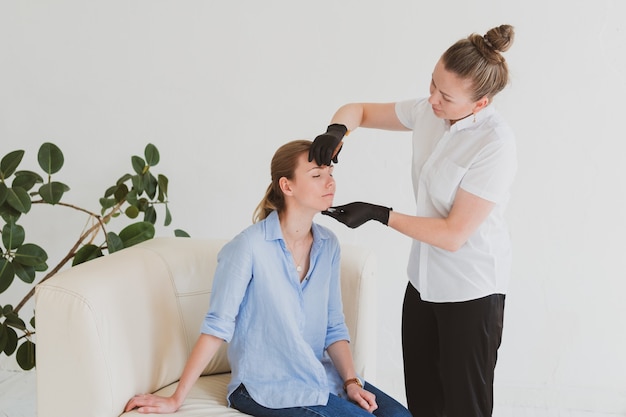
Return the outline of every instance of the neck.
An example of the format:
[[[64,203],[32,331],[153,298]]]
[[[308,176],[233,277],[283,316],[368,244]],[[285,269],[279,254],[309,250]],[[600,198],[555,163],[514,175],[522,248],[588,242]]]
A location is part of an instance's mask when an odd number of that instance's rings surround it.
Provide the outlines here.
[[[287,241],[296,243],[304,241],[310,237],[312,225],[312,217],[301,214],[292,213],[286,210],[279,214],[280,225],[283,233],[283,236]]]

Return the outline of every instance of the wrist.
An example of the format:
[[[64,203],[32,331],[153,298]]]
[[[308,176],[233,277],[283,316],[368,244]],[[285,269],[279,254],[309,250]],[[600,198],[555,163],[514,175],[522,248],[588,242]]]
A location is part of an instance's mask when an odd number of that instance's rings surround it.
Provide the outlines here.
[[[345,136],[349,133],[347,128],[345,125],[336,123],[332,124],[327,127],[327,133],[333,134],[334,136],[338,136],[339,140]]]
[[[376,219],[377,220],[383,224],[387,226],[388,226],[389,220],[390,215],[393,208],[389,207],[379,206],[379,214]]]
[[[347,391],[348,386],[353,385],[353,384],[359,386],[357,387],[363,388],[363,385],[361,381],[358,377],[353,377],[355,378],[346,379],[348,380],[344,381],[343,387],[344,391],[348,392]]]

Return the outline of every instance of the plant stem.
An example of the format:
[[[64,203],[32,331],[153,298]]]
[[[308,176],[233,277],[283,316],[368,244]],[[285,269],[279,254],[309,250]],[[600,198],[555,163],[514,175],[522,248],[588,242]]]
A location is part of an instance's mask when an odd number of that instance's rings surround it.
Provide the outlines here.
[[[56,204],[76,209],[77,210],[82,211],[97,219],[99,223],[95,224],[82,234],[63,259],[47,274],[39,281],[37,285],[43,283],[61,270],[69,260],[70,260],[75,256],[76,252],[79,247],[87,237],[95,233],[100,227],[105,233],[104,225],[116,212],[121,211],[121,207],[126,200],[122,200],[114,206],[106,216],[102,218],[99,216],[84,209],[69,204],[61,203]],[[36,285],[35,285],[13,310],[16,313],[32,298],[35,293]]]

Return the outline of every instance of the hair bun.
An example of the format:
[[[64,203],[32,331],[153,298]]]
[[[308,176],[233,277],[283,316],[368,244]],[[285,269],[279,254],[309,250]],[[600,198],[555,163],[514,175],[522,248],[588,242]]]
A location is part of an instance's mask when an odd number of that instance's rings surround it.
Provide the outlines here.
[[[485,44],[492,49],[497,52],[504,52],[508,50],[511,46],[513,42],[514,38],[514,30],[513,26],[509,25],[500,25],[500,26],[490,29],[483,37]]]

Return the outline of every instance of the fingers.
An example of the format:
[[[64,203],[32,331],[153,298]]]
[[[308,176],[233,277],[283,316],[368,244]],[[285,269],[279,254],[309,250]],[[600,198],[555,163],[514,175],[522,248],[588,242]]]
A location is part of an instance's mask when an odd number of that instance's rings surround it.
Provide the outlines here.
[[[325,148],[318,146],[313,145],[309,150],[309,154],[308,161],[310,162],[315,160],[316,164],[320,166],[324,165],[329,166],[332,158],[331,149]]]
[[[358,393],[352,400],[358,405],[365,410],[371,413],[376,410],[378,406],[375,399],[375,395],[372,393],[361,388]]]
[[[338,163],[338,155],[341,150],[343,146],[343,141],[340,141],[340,142],[335,149],[332,155],[332,159],[331,159],[334,164]]]
[[[308,161],[310,162],[314,160],[319,166],[320,164],[319,160],[321,159],[319,146],[316,146],[314,142],[309,151],[309,156]]]
[[[168,398],[150,394],[141,394],[133,397],[127,404],[125,408],[125,412],[128,412],[134,409],[139,413],[143,414],[152,413],[163,413],[174,412],[178,407],[174,405],[169,397]]]
[[[323,148],[323,158],[321,161],[317,161],[318,165],[323,166],[321,165],[330,166],[333,155],[333,149],[329,148],[325,148],[324,150]]]
[[[328,208],[328,209],[321,212],[322,214],[333,218],[338,221],[343,223],[342,219],[342,215],[344,215],[344,214],[343,210],[339,210],[333,207]]]

